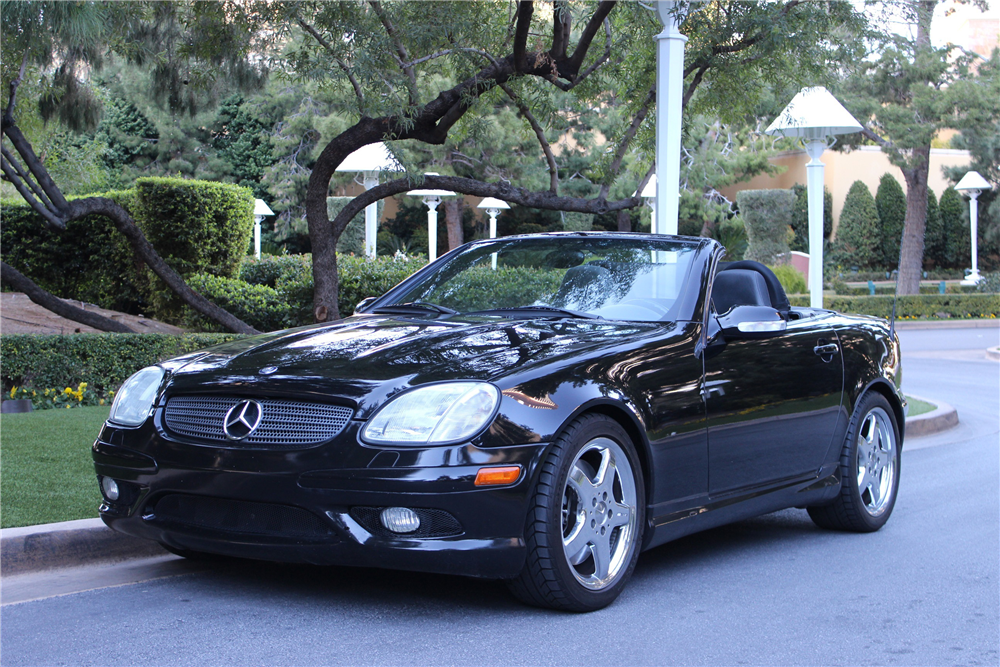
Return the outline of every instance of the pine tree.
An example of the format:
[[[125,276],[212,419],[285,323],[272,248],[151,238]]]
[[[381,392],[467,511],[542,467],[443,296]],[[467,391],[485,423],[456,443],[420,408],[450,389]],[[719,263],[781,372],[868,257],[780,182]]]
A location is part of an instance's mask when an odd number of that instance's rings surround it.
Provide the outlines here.
[[[953,268],[960,268],[968,266],[971,262],[970,233],[965,213],[968,207],[963,198],[953,187],[949,187],[942,195],[939,205],[939,211],[943,232],[945,247],[944,257],[946,266]]]
[[[857,179],[852,185],[847,195],[841,213],[836,237],[834,254],[836,261],[846,266],[857,267],[861,269],[870,269],[876,267],[881,261],[883,257],[880,246],[879,219],[875,201],[865,183]]]
[[[945,238],[937,198],[933,191],[928,188],[927,221],[925,235],[925,242],[924,265],[926,269],[943,267],[945,263]]]
[[[882,263],[884,267],[894,268],[898,265],[899,259],[900,243],[902,236],[906,211],[906,197],[900,184],[888,171],[881,177],[875,199],[881,230]]]

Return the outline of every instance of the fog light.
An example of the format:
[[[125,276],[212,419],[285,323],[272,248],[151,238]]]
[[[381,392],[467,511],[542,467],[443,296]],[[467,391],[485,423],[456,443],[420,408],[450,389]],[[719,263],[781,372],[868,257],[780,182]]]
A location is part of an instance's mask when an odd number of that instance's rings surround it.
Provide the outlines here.
[[[384,527],[389,530],[396,533],[411,533],[417,530],[420,526],[420,519],[416,512],[408,508],[396,507],[385,508],[381,513],[381,521]]]
[[[115,501],[119,499],[120,494],[118,485],[115,480],[108,477],[103,477],[101,483],[102,490],[105,497],[110,501]]]

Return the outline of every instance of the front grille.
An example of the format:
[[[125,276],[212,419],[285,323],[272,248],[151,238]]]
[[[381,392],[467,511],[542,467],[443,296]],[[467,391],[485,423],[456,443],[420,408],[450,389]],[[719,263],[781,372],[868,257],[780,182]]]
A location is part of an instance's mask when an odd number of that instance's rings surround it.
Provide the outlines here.
[[[411,508],[420,517],[420,526],[416,531],[409,533],[396,533],[385,528],[381,522],[381,512],[386,508],[380,507],[360,507],[352,507],[349,514],[368,531],[373,535],[381,537],[410,538],[449,537],[462,534],[463,530],[461,525],[455,517],[446,511],[437,509]]]
[[[306,510],[293,506],[176,494],[169,494],[159,499],[151,509],[152,516],[149,520],[159,524],[171,525],[233,534],[298,539],[327,539],[333,534],[330,528],[317,516]]]
[[[318,444],[332,439],[342,431],[353,415],[353,410],[347,407],[292,400],[258,399],[262,412],[260,424],[250,435],[240,440],[229,440],[224,431],[224,420],[228,411],[244,399],[238,396],[172,396],[165,406],[163,420],[167,430],[175,435],[209,443],[216,443],[239,447],[300,447]]]

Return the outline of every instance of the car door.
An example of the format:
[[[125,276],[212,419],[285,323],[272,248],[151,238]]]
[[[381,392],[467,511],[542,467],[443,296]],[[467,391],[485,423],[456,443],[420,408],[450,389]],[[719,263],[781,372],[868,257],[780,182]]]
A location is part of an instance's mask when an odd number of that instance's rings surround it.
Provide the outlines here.
[[[785,330],[762,337],[735,337],[720,343],[716,340],[705,360],[705,378],[703,390],[708,420],[709,461],[709,491],[712,496],[816,474],[827,454],[838,419],[842,394],[843,366],[836,332],[818,316],[789,321]]]

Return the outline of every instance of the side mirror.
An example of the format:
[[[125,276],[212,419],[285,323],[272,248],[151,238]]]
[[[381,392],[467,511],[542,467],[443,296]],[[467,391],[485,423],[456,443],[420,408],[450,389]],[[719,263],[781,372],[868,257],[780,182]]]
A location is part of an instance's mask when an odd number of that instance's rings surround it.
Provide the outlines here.
[[[356,306],[354,310],[353,314],[356,315],[362,314],[365,308],[375,301],[379,297],[371,296],[372,297],[367,297],[359,302]]]
[[[761,338],[780,333],[786,330],[787,323],[776,309],[765,306],[736,306],[718,318],[724,336],[733,339]]]

